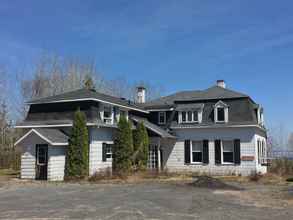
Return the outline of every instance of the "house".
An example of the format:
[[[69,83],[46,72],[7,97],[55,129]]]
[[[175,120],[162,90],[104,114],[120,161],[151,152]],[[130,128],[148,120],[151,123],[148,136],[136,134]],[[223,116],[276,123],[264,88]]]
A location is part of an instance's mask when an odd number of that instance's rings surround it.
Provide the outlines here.
[[[74,113],[78,108],[86,114],[89,133],[89,171],[90,175],[112,166],[112,150],[119,117],[124,114],[128,120],[132,120],[134,126],[139,122],[144,122],[150,137],[148,168],[161,170],[166,169],[172,172],[192,171],[206,173],[212,175],[249,175],[253,173],[263,173],[267,172],[266,163],[266,130],[264,124],[263,108],[257,104],[247,95],[227,89],[224,80],[218,80],[216,85],[202,91],[184,91],[146,102],[145,88],[141,87],[137,88],[137,94],[136,103],[128,100],[99,93],[93,90],[82,89],[54,96],[28,101],[29,109],[26,119],[15,127],[25,129],[25,135],[18,140],[15,144],[22,147],[23,151],[21,159],[21,178],[34,179],[63,180],[67,144]]]

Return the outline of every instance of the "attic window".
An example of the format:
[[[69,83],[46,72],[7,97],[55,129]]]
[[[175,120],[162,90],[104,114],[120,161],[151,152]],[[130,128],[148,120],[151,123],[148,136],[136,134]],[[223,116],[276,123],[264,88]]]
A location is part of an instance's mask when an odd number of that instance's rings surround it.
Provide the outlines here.
[[[110,106],[104,106],[103,119],[104,117],[104,123],[108,124],[112,124],[113,122],[113,113],[112,115],[113,111],[113,108]]]
[[[217,110],[217,121],[220,122],[224,122],[225,121],[225,117],[224,108],[222,107],[218,107]]]
[[[221,101],[220,101],[216,103],[214,107],[214,114],[215,122],[218,123],[227,123],[228,121],[228,105]]]

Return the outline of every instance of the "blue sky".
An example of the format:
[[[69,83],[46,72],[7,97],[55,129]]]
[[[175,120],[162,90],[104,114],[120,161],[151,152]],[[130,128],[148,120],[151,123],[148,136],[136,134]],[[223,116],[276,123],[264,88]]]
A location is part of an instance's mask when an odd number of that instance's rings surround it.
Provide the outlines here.
[[[135,81],[144,80],[165,87],[166,94],[180,90],[203,89],[213,85],[217,79],[225,79],[229,88],[249,94],[255,101],[261,103],[265,109],[267,121],[269,125],[283,124],[292,131],[293,129],[293,2],[284,0],[280,1],[266,0],[246,0],[215,1],[203,0],[177,1],[167,0],[123,1],[119,0],[111,1],[89,0],[51,1],[30,0],[22,1],[2,0],[0,6],[0,64],[7,67],[11,80],[17,71],[27,68],[35,58],[45,51],[63,56],[76,56],[85,59],[95,59],[98,69],[109,78],[115,78],[125,75],[127,79]]]

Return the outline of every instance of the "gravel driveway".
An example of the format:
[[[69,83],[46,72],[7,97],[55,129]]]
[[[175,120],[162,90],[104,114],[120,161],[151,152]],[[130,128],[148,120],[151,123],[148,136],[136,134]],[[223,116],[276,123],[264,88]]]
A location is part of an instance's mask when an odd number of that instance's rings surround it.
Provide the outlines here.
[[[42,184],[30,183],[25,184],[7,185],[0,187],[0,218],[15,219],[21,218],[26,219],[40,218],[49,219],[123,219],[226,219],[267,219],[293,219],[293,209],[288,207],[261,206],[257,205],[248,199],[247,202],[243,202],[245,195],[240,194],[243,192],[234,192],[216,191],[184,185],[165,183],[148,183],[132,185],[120,185],[86,184],[46,183]]]

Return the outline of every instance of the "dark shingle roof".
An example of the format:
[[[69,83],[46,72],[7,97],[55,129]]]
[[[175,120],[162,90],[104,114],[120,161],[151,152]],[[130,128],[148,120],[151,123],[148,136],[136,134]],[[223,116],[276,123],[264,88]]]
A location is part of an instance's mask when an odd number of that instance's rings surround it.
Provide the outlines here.
[[[16,140],[15,145],[19,145],[24,140],[33,133],[37,135],[49,144],[55,146],[63,146],[68,144],[68,136],[64,134],[64,133],[57,129],[41,128],[34,128],[29,131],[24,135],[17,141]]]
[[[100,100],[106,102],[112,103],[113,104],[120,105],[127,108],[132,108],[140,111],[144,111],[145,110],[141,107],[135,104],[135,103],[125,99],[112,96],[97,92],[93,90],[84,89],[80,89],[78,90],[72,91],[48,97],[38,99],[34,99],[28,102],[28,104],[39,104],[50,103],[66,101],[83,100],[83,99],[88,100]]]
[[[136,122],[140,122],[139,123],[143,122],[144,126],[160,136],[164,138],[176,138],[165,130],[158,126],[150,122],[146,119],[139,117],[132,116],[131,119]]]
[[[67,143],[68,141],[68,136],[67,136],[59,130],[57,129],[38,128],[37,129],[33,129],[35,130],[43,136],[49,140],[53,143]]]
[[[235,91],[234,91],[224,88],[218,86],[214,86],[205,90],[185,91],[180,92],[167,96],[162,97],[158,99],[145,103],[144,106],[146,109],[151,108],[155,108],[158,106],[162,107],[165,106],[172,106],[175,102],[186,101],[198,101],[202,100],[223,99],[230,99],[237,98],[250,97],[246,95]]]

